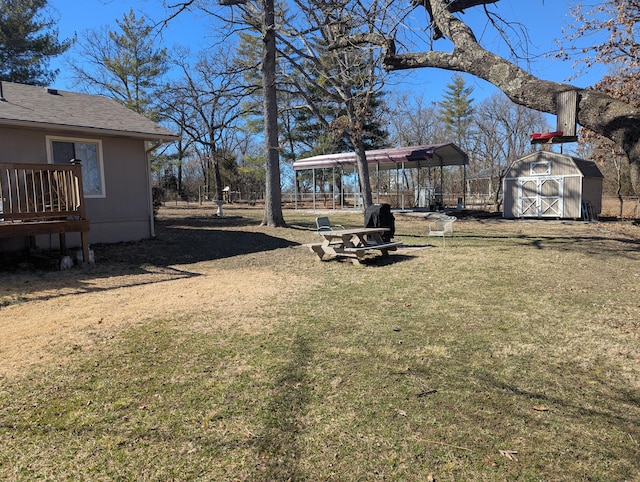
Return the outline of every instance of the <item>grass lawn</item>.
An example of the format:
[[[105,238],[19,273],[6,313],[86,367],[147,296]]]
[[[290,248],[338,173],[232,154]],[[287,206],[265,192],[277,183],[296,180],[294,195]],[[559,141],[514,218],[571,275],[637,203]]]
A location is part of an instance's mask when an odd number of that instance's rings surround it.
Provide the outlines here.
[[[301,244],[317,241],[313,230],[315,213],[285,211],[289,229],[260,227],[261,210],[228,207],[224,220],[212,217],[213,208],[167,206],[161,210],[157,239],[123,245],[95,246],[96,267],[62,272],[23,269],[0,272],[0,328],[13,331],[15,320],[34,320],[34,331],[14,337],[21,350],[0,349],[0,443],[0,479],[4,480],[403,481],[640,481],[640,227],[629,222],[596,223],[460,218],[444,249],[439,238],[428,238],[425,218],[396,214],[396,238],[408,246],[385,259],[373,256],[360,266],[340,261],[321,262]],[[331,221],[348,226],[361,225],[361,214],[331,212]],[[42,338],[47,321],[55,322],[50,338]]]

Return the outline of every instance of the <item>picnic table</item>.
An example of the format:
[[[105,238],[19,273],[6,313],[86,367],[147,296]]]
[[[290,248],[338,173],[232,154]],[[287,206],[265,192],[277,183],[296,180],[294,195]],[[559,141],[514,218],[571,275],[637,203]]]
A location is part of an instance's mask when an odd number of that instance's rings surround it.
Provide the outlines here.
[[[384,256],[388,256],[389,251],[394,251],[403,243],[397,242],[387,242],[383,240],[383,235],[389,228],[357,228],[353,229],[347,229],[324,231],[318,231],[318,233],[324,240],[320,243],[307,244],[311,251],[318,255],[319,259],[324,261],[335,257],[340,258],[349,258],[353,264],[360,264],[366,253],[373,251],[378,251]]]

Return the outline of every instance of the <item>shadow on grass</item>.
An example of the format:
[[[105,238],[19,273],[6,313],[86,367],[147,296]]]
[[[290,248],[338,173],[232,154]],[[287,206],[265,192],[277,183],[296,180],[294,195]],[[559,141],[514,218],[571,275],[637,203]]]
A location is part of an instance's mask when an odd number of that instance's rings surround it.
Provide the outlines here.
[[[267,408],[266,417],[263,432],[258,440],[257,447],[260,462],[257,467],[257,472],[251,480],[277,481],[300,480],[302,475],[298,473],[298,461],[302,459],[298,440],[303,434],[304,428],[303,417],[306,405],[310,402],[311,388],[307,374],[309,365],[313,354],[309,341],[303,336],[297,334],[292,344],[292,356],[288,363],[281,368],[276,377],[274,394]]]
[[[568,250],[579,248],[587,252],[602,253],[602,246],[608,243],[612,245],[615,243],[616,252],[636,252],[640,247],[640,240],[627,237],[581,236],[560,236],[516,234],[480,234],[460,233],[453,236],[451,239],[466,240],[470,241],[475,248],[481,246],[480,242],[486,241],[485,246],[495,245],[494,241],[505,247],[509,241],[516,242],[521,245],[525,244],[537,249],[543,250],[547,249],[551,250],[556,249]]]
[[[388,266],[415,258],[415,256],[408,255],[404,254],[398,254],[394,253],[387,256],[378,255],[365,258],[361,263],[363,265],[373,267],[379,267]]]
[[[135,243],[125,243],[95,246],[97,264],[103,262],[114,263],[123,262],[136,265],[151,264],[157,266],[167,266],[216,260],[230,257],[274,250],[299,245],[288,240],[263,233],[257,224],[238,217],[233,218],[187,218],[159,221],[156,226],[156,238]]]
[[[618,384],[602,382],[593,386],[593,400],[583,397],[564,398],[537,391],[531,391],[520,387],[514,384],[499,379],[492,373],[482,373],[478,378],[485,384],[498,390],[524,399],[527,404],[537,400],[549,405],[548,409],[553,411],[560,412],[565,416],[582,419],[587,418],[597,418],[619,426],[622,431],[626,431],[630,427],[640,427],[640,419],[629,410],[625,411],[613,411],[612,402],[619,406],[637,406],[640,401],[640,394],[629,390],[621,390]],[[597,399],[600,403],[590,403]]]
[[[14,297],[9,287],[5,293],[11,300],[0,301],[0,307],[27,301],[50,299],[64,295],[97,292],[200,276],[198,272],[190,271],[187,266],[196,263],[276,250],[300,245],[287,239],[265,234],[257,222],[240,217],[219,218],[213,217],[186,217],[162,220],[156,222],[156,238],[134,242],[92,245],[95,256],[96,265],[59,272],[60,253],[52,253],[47,257],[43,254],[27,257],[23,254],[2,265],[0,274],[16,274],[25,278],[24,282],[15,287]],[[47,282],[56,282],[56,291],[49,290],[41,296],[31,296],[27,293],[39,291],[42,278]],[[100,286],[95,282],[100,279],[110,279],[109,286]]]

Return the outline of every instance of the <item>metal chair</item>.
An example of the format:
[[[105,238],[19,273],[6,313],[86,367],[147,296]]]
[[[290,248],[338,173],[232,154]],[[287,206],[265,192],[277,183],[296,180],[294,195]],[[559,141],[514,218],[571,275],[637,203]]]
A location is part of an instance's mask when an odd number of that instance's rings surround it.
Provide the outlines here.
[[[446,245],[446,234],[452,235],[453,231],[453,223],[458,219],[454,216],[444,216],[430,223],[429,224],[429,236],[441,236],[443,240],[443,247],[447,246]]]
[[[334,229],[335,228],[341,229],[345,229],[344,226],[337,224],[333,226],[332,226],[328,217],[327,216],[323,216],[321,217],[317,217],[316,219],[317,231],[330,231]]]

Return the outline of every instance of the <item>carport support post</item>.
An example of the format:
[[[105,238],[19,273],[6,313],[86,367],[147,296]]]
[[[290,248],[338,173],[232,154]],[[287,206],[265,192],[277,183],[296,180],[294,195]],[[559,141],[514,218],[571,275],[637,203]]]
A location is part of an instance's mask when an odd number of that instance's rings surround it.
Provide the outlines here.
[[[441,156],[440,158],[440,204],[443,211],[445,205],[444,201],[444,181],[443,164],[443,160]]]
[[[406,183],[405,168],[405,164],[403,160],[402,165],[402,192],[401,205],[401,209],[404,210],[405,208],[405,194],[406,188],[405,181]]]
[[[432,208],[432,195],[433,197],[432,179],[431,162],[432,161],[428,160],[427,173],[427,207],[431,212]]]
[[[297,171],[294,170],[294,209],[297,210],[298,208],[298,180]]]
[[[421,207],[420,204],[421,187],[420,184],[420,171],[421,169],[419,160],[418,159],[417,164],[416,182],[415,184],[417,188],[417,193],[415,188],[414,190],[414,206]]]
[[[344,183],[344,172],[343,168],[340,168],[340,178],[341,182],[340,187],[340,201],[341,209],[344,209],[344,198],[345,194]]]
[[[315,168],[313,168],[312,171],[312,175],[313,193],[312,200],[313,206],[313,210],[317,209],[316,208],[316,181]]]
[[[381,203],[380,202],[380,180],[379,163],[376,163],[376,194],[377,204]]]
[[[400,194],[399,189],[400,191],[399,184],[399,177],[398,179],[399,174],[399,170],[396,163],[396,171],[395,169],[396,175],[395,183],[396,189],[396,202],[398,202]]]
[[[332,167],[332,206],[334,211],[336,208],[335,195],[336,197],[336,171],[335,167]]]
[[[463,184],[462,188],[463,192],[463,208],[466,209],[466,204],[467,200],[466,198],[467,192],[466,188],[467,180],[467,167],[465,163],[463,166]]]

